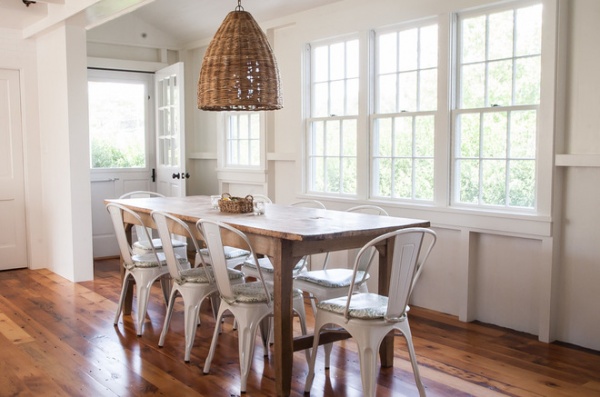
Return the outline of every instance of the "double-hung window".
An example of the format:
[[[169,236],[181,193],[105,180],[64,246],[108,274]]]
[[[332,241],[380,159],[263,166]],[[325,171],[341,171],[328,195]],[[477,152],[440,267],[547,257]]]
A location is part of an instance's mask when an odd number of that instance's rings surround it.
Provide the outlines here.
[[[375,111],[372,117],[372,176],[371,195],[376,198],[410,199],[433,201],[435,113],[437,108],[437,97],[438,29],[436,23],[376,32],[375,79]]]
[[[496,208],[534,208],[536,203],[536,143],[540,96],[542,8],[541,4],[536,4],[469,14],[459,14],[457,28],[458,34],[456,103],[453,118],[454,142],[453,146],[452,201],[453,205],[465,205]]]
[[[262,120],[263,114],[259,112],[232,112],[225,115],[226,122],[225,123],[226,130],[225,137],[225,166],[235,168],[260,168],[264,162],[262,146],[263,138],[263,124]]]
[[[357,195],[357,148],[359,101],[359,40],[354,37],[330,42],[311,45],[311,96],[310,116],[308,120],[308,191],[313,193],[343,195]]]

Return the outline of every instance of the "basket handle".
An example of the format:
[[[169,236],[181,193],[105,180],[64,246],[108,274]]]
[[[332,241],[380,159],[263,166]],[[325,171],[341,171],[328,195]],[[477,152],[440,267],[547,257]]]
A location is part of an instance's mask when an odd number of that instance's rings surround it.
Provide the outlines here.
[[[251,202],[253,202],[253,197],[252,195],[248,195],[244,198],[247,200]]]

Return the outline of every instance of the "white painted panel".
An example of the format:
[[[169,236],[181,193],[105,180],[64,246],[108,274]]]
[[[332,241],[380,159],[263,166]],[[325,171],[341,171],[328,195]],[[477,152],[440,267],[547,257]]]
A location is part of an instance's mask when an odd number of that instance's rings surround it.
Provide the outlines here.
[[[530,240],[513,237],[480,234],[476,240],[474,250],[475,272],[475,311],[477,320],[537,335],[539,326],[539,314],[540,287],[538,282],[541,263],[536,259],[540,257],[542,245],[540,240]]]
[[[20,97],[19,72],[14,70],[0,70],[0,226],[0,270],[27,267],[27,253],[24,185],[23,150]]]

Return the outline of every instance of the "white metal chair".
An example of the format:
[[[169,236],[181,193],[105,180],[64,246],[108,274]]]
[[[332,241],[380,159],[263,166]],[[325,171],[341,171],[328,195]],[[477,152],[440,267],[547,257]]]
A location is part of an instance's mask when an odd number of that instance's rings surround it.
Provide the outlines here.
[[[273,313],[273,304],[272,300],[273,288],[271,284],[266,283],[261,276],[256,281],[242,284],[232,285],[227,275],[227,269],[221,233],[233,233],[246,244],[252,258],[256,261],[256,255],[246,235],[240,231],[224,223],[208,220],[200,220],[197,224],[198,229],[202,232],[212,257],[215,279],[221,300],[216,322],[219,323],[225,312],[230,311],[237,321],[239,354],[241,377],[241,393],[245,392],[254,352],[256,333],[260,326],[263,346],[266,353],[267,345],[269,318]],[[302,333],[306,333],[303,297],[301,291],[293,290],[294,311],[299,314]],[[203,373],[209,373],[210,367],[216,348],[219,330],[216,326],[208,356],[205,362]],[[261,271],[258,267],[259,276]]]
[[[329,268],[329,253],[325,260],[324,265],[322,270],[306,270],[301,272],[296,275],[294,282],[294,286],[310,294],[313,314],[316,310],[315,300],[319,301],[336,297],[346,294],[350,284],[354,281],[356,286],[360,292],[368,292],[366,281],[370,278],[369,274],[365,271],[371,264],[377,256],[377,252],[375,248],[371,248],[369,254],[364,256],[360,263],[359,270],[356,276],[358,280],[353,280],[354,270],[346,267]],[[380,207],[372,205],[362,205],[350,208],[345,212],[357,212],[378,215],[388,215],[387,211]],[[348,253],[350,258],[358,252],[358,250],[349,250]]]
[[[123,213],[127,213],[135,220],[136,225],[140,226],[141,231],[151,241],[147,229],[139,215],[132,211],[116,203],[110,203],[106,206],[111,218],[117,239],[125,271],[122,284],[122,288],[114,323],[116,326],[122,311],[125,297],[131,279],[135,280],[137,303],[137,336],[142,335],[144,321],[146,313],[150,290],[153,283],[161,277],[168,277],[168,270],[166,264],[164,252],[157,252],[151,244],[150,247],[152,252],[143,254],[135,254],[127,239],[124,224]],[[165,302],[167,301],[169,292],[169,285],[168,280],[163,280],[162,285]],[[181,262],[186,263],[187,258],[178,258]]]
[[[162,242],[160,238],[151,238],[149,241],[147,236],[152,236],[154,231],[150,228],[147,228],[148,233],[143,232],[140,226],[136,225],[134,229],[136,235],[136,239],[132,244],[133,253],[141,255],[153,252],[150,247],[153,246],[159,253],[162,249]],[[123,194],[118,199],[139,198],[166,197],[159,193],[150,191],[134,191]],[[187,245],[185,239],[173,239],[172,244],[175,249],[176,254],[182,257],[186,257]]]
[[[346,296],[344,296],[319,302],[315,324],[315,335],[308,375],[306,379],[305,392],[310,392],[314,377],[314,370],[321,329],[330,323],[346,329],[357,342],[360,361],[362,386],[364,395],[368,397],[375,397],[377,356],[381,342],[390,331],[397,329],[405,337],[417,387],[421,397],[426,395],[420,376],[407,315],[409,299],[415,283],[436,240],[436,235],[432,230],[423,228],[410,228],[387,233],[372,240],[360,250],[354,264],[355,275],[359,272],[360,258],[364,255],[368,255],[371,248],[385,240],[394,244],[392,256],[392,265],[388,296],[383,296],[372,293],[355,293],[354,280]],[[425,241],[426,235],[431,237]]]
[[[219,304],[216,286],[212,272],[212,268],[204,263],[200,254],[200,245],[185,222],[173,216],[163,212],[154,211],[151,215],[157,227],[159,235],[163,243],[163,250],[166,258],[167,266],[173,282],[163,326],[158,345],[163,347],[170,323],[176,299],[178,294],[182,297],[184,305],[184,316],[185,348],[184,361],[189,363],[192,347],[195,339],[196,329],[199,322],[199,312],[202,302],[208,297],[212,298],[213,311],[215,315]],[[188,262],[184,264],[178,260],[171,242],[172,236],[169,230],[169,224],[176,224],[182,236],[190,240],[195,248],[196,256],[196,262],[193,268]],[[232,282],[243,282],[243,274],[239,271],[228,268],[228,274]]]

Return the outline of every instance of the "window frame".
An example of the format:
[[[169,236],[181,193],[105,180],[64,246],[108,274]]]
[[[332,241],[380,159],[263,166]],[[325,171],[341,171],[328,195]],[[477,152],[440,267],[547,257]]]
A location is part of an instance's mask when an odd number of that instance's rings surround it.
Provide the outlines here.
[[[222,119],[222,130],[220,142],[220,151],[222,155],[218,157],[220,160],[219,168],[223,170],[227,170],[264,171],[266,168],[266,145],[265,141],[266,137],[266,129],[265,112],[241,111],[235,111],[231,112],[224,112]],[[231,117],[233,116],[238,117],[242,115],[246,115],[251,116],[258,115],[259,119],[259,145],[260,159],[258,165],[254,165],[232,164],[230,161],[230,135]]]

